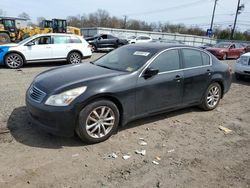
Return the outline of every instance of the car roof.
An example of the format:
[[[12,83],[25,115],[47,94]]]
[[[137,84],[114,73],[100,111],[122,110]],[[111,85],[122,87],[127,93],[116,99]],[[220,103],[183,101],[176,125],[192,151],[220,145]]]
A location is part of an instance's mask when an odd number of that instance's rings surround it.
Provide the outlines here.
[[[246,53],[241,56],[245,56],[250,57],[250,52]]]
[[[33,36],[35,37],[48,36],[78,36],[78,35],[66,33],[47,33],[43,34],[39,34]]]
[[[160,51],[170,48],[186,47],[193,48],[195,48],[200,50],[200,49],[195,47],[186,45],[178,44],[161,43],[160,43],[138,43],[134,44],[127,45],[130,46],[141,48],[149,48],[155,50]]]

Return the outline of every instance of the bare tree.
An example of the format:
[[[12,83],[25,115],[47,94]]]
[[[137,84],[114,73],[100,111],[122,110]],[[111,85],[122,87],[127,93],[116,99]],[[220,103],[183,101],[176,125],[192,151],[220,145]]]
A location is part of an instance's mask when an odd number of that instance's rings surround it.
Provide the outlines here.
[[[25,12],[22,13],[17,16],[21,18],[23,18],[29,20],[30,20],[30,18],[29,14],[28,14]]]

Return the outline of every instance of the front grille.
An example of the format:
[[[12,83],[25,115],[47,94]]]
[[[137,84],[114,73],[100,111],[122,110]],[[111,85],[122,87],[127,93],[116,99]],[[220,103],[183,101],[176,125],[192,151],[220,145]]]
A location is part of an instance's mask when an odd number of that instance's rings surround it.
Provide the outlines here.
[[[41,103],[44,98],[46,95],[46,93],[42,91],[33,85],[33,86],[30,87],[29,94],[31,98],[35,101],[39,103]]]

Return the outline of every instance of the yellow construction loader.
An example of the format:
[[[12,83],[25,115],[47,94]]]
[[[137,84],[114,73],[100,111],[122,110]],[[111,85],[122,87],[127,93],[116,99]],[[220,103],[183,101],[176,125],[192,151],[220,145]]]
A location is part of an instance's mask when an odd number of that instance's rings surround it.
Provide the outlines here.
[[[42,23],[42,27],[23,27],[17,28],[16,23],[16,18],[4,17],[0,17],[0,44],[8,43],[13,42],[17,42],[22,40],[28,37],[38,34],[51,33],[51,32],[56,33],[69,33],[79,35],[81,35],[80,29],[75,27],[67,26],[67,21],[62,19],[44,20]]]

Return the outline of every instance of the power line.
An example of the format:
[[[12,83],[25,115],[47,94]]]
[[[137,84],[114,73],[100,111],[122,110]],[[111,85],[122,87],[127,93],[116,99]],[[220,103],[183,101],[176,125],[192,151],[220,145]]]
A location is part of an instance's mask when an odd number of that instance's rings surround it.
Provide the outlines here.
[[[176,11],[176,9],[185,8],[189,6],[199,5],[197,4],[202,3],[206,2],[203,0],[198,0],[200,1],[191,2],[193,3],[188,3],[180,5],[167,8],[161,9],[150,11],[148,11],[137,13],[125,14],[128,16],[135,16],[140,15],[153,14],[161,12],[170,11]]]

